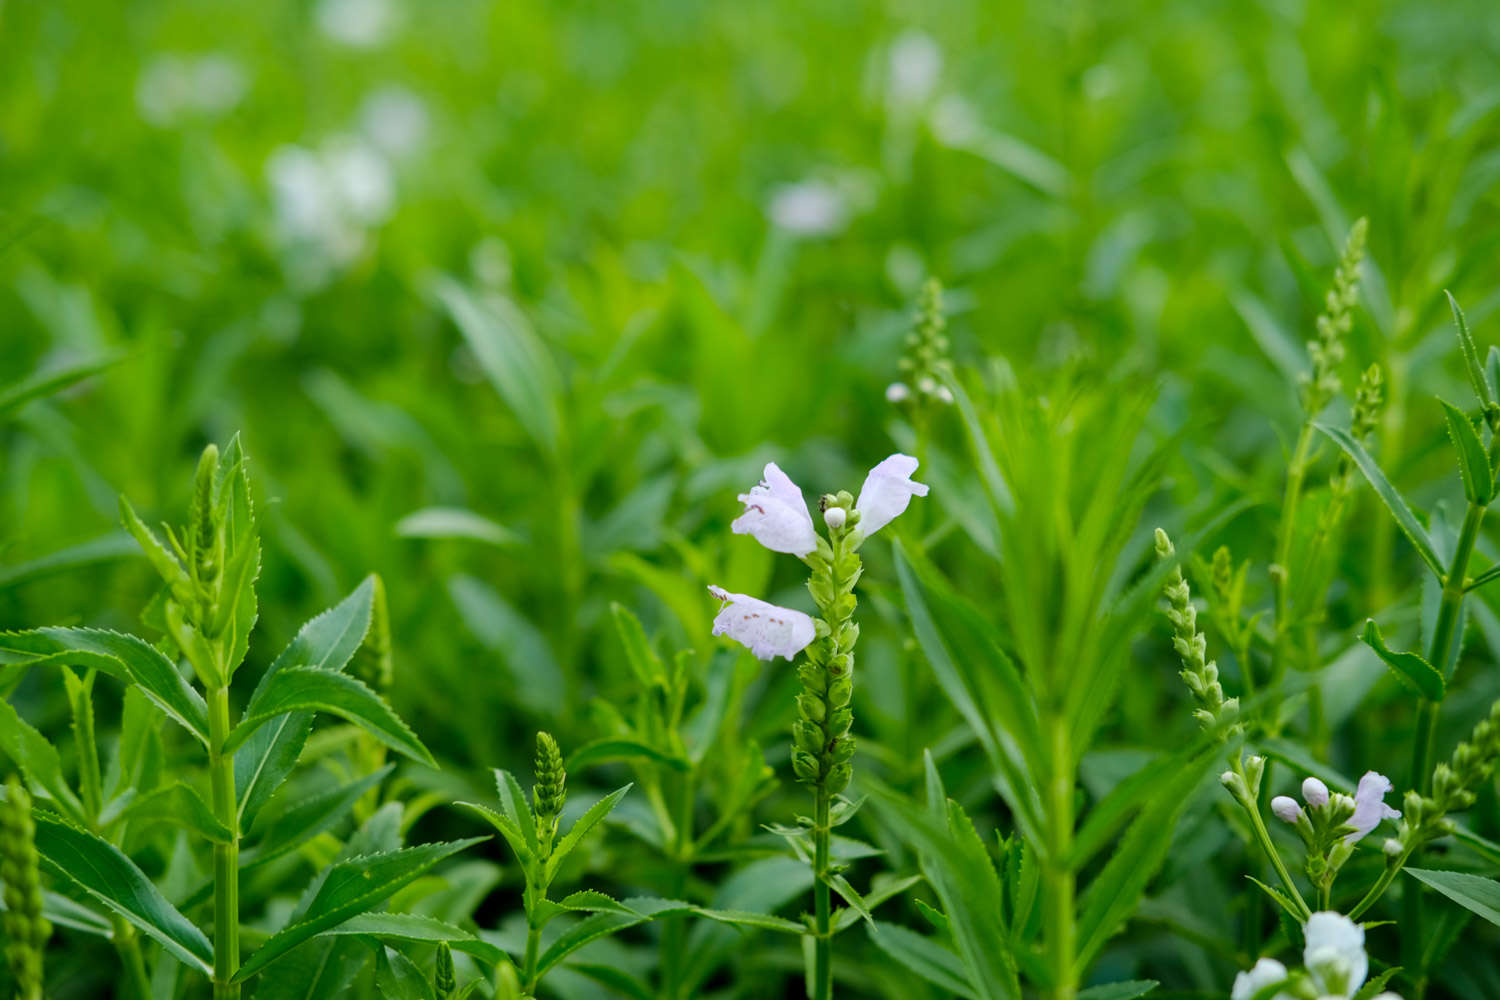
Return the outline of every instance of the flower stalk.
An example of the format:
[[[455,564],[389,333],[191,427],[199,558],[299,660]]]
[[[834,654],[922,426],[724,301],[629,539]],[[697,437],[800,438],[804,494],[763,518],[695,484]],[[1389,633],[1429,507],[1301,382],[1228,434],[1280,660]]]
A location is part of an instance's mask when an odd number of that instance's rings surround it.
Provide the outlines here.
[[[0,881],[3,885],[5,946],[5,959],[15,983],[17,1000],[42,1000],[44,983],[43,970],[44,950],[52,928],[42,913],[42,897],[30,795],[15,777],[7,783],[6,798],[0,805]]]

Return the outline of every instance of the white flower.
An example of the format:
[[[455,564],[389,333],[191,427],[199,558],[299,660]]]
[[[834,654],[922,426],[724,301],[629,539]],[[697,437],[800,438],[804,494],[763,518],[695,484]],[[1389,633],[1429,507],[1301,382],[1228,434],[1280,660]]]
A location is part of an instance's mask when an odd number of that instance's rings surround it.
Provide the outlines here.
[[[223,53],[210,53],[200,56],[161,55],[153,59],[142,74],[136,89],[136,101],[143,118],[157,126],[174,125],[194,115],[208,118],[219,116],[236,106],[248,90],[248,77],[238,62]]]
[[[890,384],[885,391],[885,396],[887,401],[894,404],[903,402],[910,397],[910,389],[903,383],[898,381]]]
[[[1276,817],[1290,824],[1296,824],[1301,817],[1302,809],[1292,797],[1282,795],[1272,798],[1269,806]]]
[[[1285,982],[1288,974],[1286,967],[1278,961],[1268,958],[1260,958],[1252,969],[1237,974],[1231,993],[1231,1000],[1249,1000],[1259,991],[1274,984]],[[1275,995],[1275,1000],[1290,1000],[1290,995],[1282,991]]]
[[[314,151],[301,146],[283,146],[275,151],[267,163],[277,235],[286,248],[299,256],[310,251],[320,273],[349,264],[361,253],[366,243],[366,231],[387,220],[395,206],[395,180],[389,165],[381,154],[367,145],[340,136]]]
[[[716,598],[725,603],[714,620],[712,635],[726,635],[749,648],[756,657],[769,660],[779,655],[791,660],[814,639],[816,634],[813,619],[803,612],[774,605],[746,595],[729,592],[711,585],[708,590]]]
[[[397,27],[397,12],[389,0],[322,0],[317,9],[316,17],[319,28],[331,40],[353,48],[374,48],[389,39]]]
[[[772,192],[768,215],[774,224],[791,235],[813,237],[831,235],[843,229],[847,222],[849,211],[846,200],[840,190],[827,182],[810,180],[794,184],[780,186]]]
[[[429,125],[428,109],[421,98],[407,89],[397,86],[385,86],[368,95],[362,103],[359,113],[362,130],[376,148],[388,156],[399,159],[420,149],[426,138]]]
[[[1304,927],[1306,942],[1303,958],[1306,967],[1324,993],[1341,998],[1351,997],[1364,982],[1368,972],[1368,960],[1364,948],[1364,929],[1346,916],[1330,911],[1322,911],[1311,915]]]
[[[1326,805],[1329,800],[1329,791],[1324,782],[1317,778],[1310,776],[1303,781],[1302,788],[1303,797],[1308,805],[1316,808]]]
[[[1372,1000],[1402,1000],[1402,998],[1396,993],[1389,991],[1385,991],[1372,998]]]
[[[1347,843],[1354,843],[1369,833],[1384,819],[1399,819],[1402,813],[1386,805],[1382,799],[1393,787],[1391,781],[1383,775],[1369,770],[1360,778],[1354,798],[1355,811],[1349,822],[1356,830],[1345,838]]]
[[[738,499],[745,504],[745,512],[731,524],[732,531],[737,534],[750,534],[772,551],[804,556],[814,551],[817,545],[817,534],[801,491],[775,463],[768,463],[764,470],[764,479],[747,494],[739,495]]]
[[[912,481],[910,477],[919,464],[915,457],[898,453],[888,457],[871,470],[863,483],[856,505],[856,510],[860,515],[859,530],[864,537],[872,535],[906,510],[913,495],[924,497],[930,492],[927,485]]]
[[[843,528],[847,520],[847,513],[845,509],[841,507],[829,507],[824,513],[824,520],[828,527],[835,530]]]
[[[936,41],[920,31],[910,30],[899,36],[892,44],[889,51],[888,80],[888,94],[893,103],[908,106],[925,104],[937,90],[943,62],[942,50]]]

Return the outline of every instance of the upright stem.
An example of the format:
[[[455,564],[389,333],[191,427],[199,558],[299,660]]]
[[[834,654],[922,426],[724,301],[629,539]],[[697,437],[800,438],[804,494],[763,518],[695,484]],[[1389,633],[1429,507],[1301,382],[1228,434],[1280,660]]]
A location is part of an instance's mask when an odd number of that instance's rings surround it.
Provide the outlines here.
[[[120,916],[113,916],[111,920],[113,930],[112,939],[126,972],[130,987],[130,992],[138,1000],[151,1000],[152,992],[149,978],[146,972],[143,958],[139,945],[139,940],[134,928]]]
[[[1286,667],[1286,642],[1290,626],[1288,600],[1290,585],[1290,561],[1297,509],[1299,505],[1313,439],[1313,428],[1310,419],[1302,424],[1290,463],[1278,532],[1273,579],[1275,617],[1272,650],[1271,685],[1279,681]]]
[[[227,685],[208,690],[209,758],[212,805],[215,817],[230,830],[229,842],[214,844],[214,957],[213,1000],[240,1000],[240,985],[230,982],[239,968],[239,903],[238,862],[239,824],[236,798],[233,755],[220,752],[231,730]]]
[[[1074,794],[1070,737],[1067,721],[1060,713],[1050,719],[1050,749],[1052,769],[1047,788],[1046,809],[1048,832],[1048,856],[1044,871],[1043,907],[1046,936],[1046,958],[1052,984],[1046,995],[1053,1000],[1073,1000],[1077,993],[1078,977],[1075,965],[1077,934],[1075,915],[1076,876],[1070,862],[1074,829]]]
[[[528,933],[523,968],[523,990],[528,996],[534,993],[536,988],[536,972],[538,963],[541,928],[533,925],[528,918]]]
[[[1449,569],[1443,580],[1443,588],[1428,663],[1445,676],[1459,636],[1464,589],[1468,566],[1485,512],[1484,506],[1469,503]],[[1409,885],[1403,897],[1403,963],[1413,977],[1419,998],[1424,990],[1426,972],[1421,967],[1421,955],[1423,911],[1421,893],[1415,885]],[[1438,703],[1423,699],[1419,708],[1410,779],[1411,787],[1424,794],[1430,793],[1433,749],[1439,707]],[[1420,850],[1414,854],[1420,865]]]
[[[830,808],[831,796],[826,786],[821,783],[815,787],[814,866],[815,921],[814,964],[814,1000],[830,1000],[832,993],[831,917],[831,896],[829,884],[830,831]]]

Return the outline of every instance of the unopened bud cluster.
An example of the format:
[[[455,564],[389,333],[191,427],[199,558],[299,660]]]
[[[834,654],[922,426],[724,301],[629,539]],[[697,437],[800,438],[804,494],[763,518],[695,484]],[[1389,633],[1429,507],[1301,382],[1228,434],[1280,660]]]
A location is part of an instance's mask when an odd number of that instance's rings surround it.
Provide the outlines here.
[[[941,381],[951,365],[949,358],[950,342],[945,334],[946,320],[943,310],[942,285],[936,278],[929,278],[924,285],[914,328],[906,340],[907,352],[899,364],[904,380],[893,383],[886,389],[887,400],[893,403],[912,401],[918,403],[933,401],[945,404],[953,403],[952,393]]]
[[[549,856],[557,830],[559,817],[566,799],[566,774],[560,749],[555,739],[548,732],[537,732],[534,762],[533,808],[537,830],[537,837],[543,859]]]
[[[1403,803],[1405,816],[1398,829],[1400,844],[1409,851],[1426,842],[1453,832],[1454,826],[1447,814],[1469,808],[1475,801],[1476,793],[1492,776],[1500,759],[1500,700],[1492,705],[1489,714],[1475,726],[1469,738],[1456,747],[1449,761],[1438,764],[1433,771],[1431,795],[1422,795],[1414,790],[1407,793]]]
[[[1314,417],[1335,396],[1342,390],[1342,382],[1337,370],[1346,357],[1344,338],[1352,328],[1352,311],[1358,297],[1358,270],[1363,259],[1368,226],[1366,220],[1362,218],[1354,224],[1346,241],[1335,275],[1333,288],[1326,293],[1324,309],[1316,321],[1317,337],[1307,344],[1312,363],[1312,372],[1301,379],[1302,400],[1305,413]]]
[[[849,492],[823,496],[820,506],[829,531],[828,544],[805,558],[812,571],[808,588],[820,612],[815,639],[807,648],[797,672],[803,688],[797,699],[798,716],[793,725],[792,767],[799,782],[825,786],[831,795],[841,793],[850,783],[855,742],[851,734],[854,651],[860,628],[852,619],[858,601],[852,592],[863,570],[857,551],[859,515]]]
[[[1257,755],[1241,758],[1235,767],[1222,773],[1219,781],[1244,808],[1252,810],[1258,809],[1258,798],[1265,767],[1265,757]]]
[[[438,944],[435,960],[433,983],[433,992],[437,1000],[446,1000],[453,995],[457,985],[456,972],[450,944],[445,940]]]
[[[1168,603],[1166,615],[1173,628],[1173,644],[1183,664],[1180,674],[1199,706],[1194,712],[1195,717],[1205,729],[1212,730],[1231,727],[1238,715],[1238,699],[1225,698],[1216,664],[1206,658],[1206,636],[1197,630],[1196,609],[1191,600],[1190,590],[1179,566],[1174,566],[1164,588],[1164,595]],[[1174,557],[1175,549],[1165,532],[1158,528],[1156,532],[1156,551],[1159,558],[1168,559]]]
[[[1378,365],[1372,364],[1362,375],[1353,406],[1350,433],[1353,438],[1362,445],[1368,445],[1378,426],[1384,402],[1382,372]],[[1352,459],[1341,453],[1330,483],[1336,491],[1347,493],[1351,488],[1355,469]]]
[[[0,805],[0,880],[3,884],[5,955],[20,1000],[41,1000],[43,984],[43,952],[52,927],[42,915],[42,898],[30,797],[20,782],[13,778],[8,782],[6,799]]]

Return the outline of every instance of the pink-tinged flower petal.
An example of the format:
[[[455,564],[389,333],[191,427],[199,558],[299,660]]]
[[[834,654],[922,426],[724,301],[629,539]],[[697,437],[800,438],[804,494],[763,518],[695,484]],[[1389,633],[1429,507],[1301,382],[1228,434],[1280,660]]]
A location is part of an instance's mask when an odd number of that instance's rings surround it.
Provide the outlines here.
[[[726,635],[749,648],[757,658],[769,660],[781,655],[790,661],[814,640],[816,633],[814,620],[803,612],[774,605],[750,596],[730,592],[711,585],[708,589],[714,597],[725,603],[714,620],[712,635]]]
[[[1385,804],[1383,800],[1385,795],[1392,790],[1393,786],[1390,780],[1377,772],[1369,771],[1360,778],[1355,795],[1355,811],[1349,822],[1356,830],[1345,838],[1347,843],[1354,843],[1369,833],[1384,819],[1400,819],[1401,813]]]
[[[864,482],[856,504],[856,510],[860,514],[859,531],[866,537],[872,535],[906,510],[913,495],[924,497],[930,492],[927,485],[912,481],[910,477],[919,464],[915,457],[898,453],[888,457],[872,469]]]
[[[737,497],[746,507],[744,513],[731,524],[733,533],[751,535],[772,551],[804,556],[816,550],[817,534],[801,491],[774,462],[765,466],[763,480],[748,493]]]
[[[1276,817],[1290,824],[1296,824],[1301,816],[1301,808],[1293,798],[1283,795],[1272,798],[1270,805],[1271,810]]]

